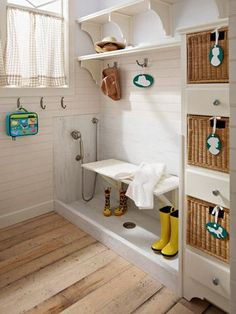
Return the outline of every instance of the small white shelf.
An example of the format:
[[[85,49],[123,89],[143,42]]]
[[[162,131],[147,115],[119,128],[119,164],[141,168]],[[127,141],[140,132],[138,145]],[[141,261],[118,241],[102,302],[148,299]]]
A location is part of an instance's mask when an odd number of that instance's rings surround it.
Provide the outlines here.
[[[137,171],[138,167],[137,165],[114,159],[105,160],[84,164],[81,166],[86,169],[97,173],[105,177],[122,183],[129,184],[132,180],[124,179],[120,179],[121,175],[133,174]],[[173,191],[179,188],[179,179],[177,176],[169,175],[160,181],[155,188],[153,192],[155,196],[160,196],[171,191]]]
[[[78,57],[78,61],[91,60],[104,60],[119,56],[121,57],[124,55],[129,55],[136,54],[158,50],[170,49],[173,48],[180,47],[180,41],[173,41],[168,43],[155,45],[138,46],[129,48],[122,49],[114,51],[101,53],[97,53],[81,56]]]

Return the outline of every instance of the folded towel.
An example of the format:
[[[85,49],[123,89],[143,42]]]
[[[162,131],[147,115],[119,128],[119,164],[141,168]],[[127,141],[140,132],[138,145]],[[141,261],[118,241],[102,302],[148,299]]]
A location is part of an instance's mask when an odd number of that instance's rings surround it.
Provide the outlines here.
[[[134,180],[130,183],[126,193],[126,195],[134,201],[136,205],[140,209],[153,209],[154,205],[154,197],[153,193],[156,185],[161,179],[165,173],[166,165],[161,163],[154,164],[141,163],[134,175]]]

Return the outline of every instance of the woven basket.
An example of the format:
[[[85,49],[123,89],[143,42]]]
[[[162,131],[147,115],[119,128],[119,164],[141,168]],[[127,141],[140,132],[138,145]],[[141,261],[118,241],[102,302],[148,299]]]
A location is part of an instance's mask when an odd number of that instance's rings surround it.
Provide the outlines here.
[[[206,223],[210,222],[214,222],[214,216],[209,213],[209,209],[216,206],[215,205],[189,196],[187,198],[188,209],[187,214],[187,244],[192,246],[209,254],[225,262],[229,263],[229,238],[224,240],[215,238],[207,231],[205,227]],[[229,234],[230,228],[229,213],[229,209],[224,209],[224,218],[217,221],[227,230]]]
[[[215,38],[211,39],[214,35],[213,30],[195,33],[187,34],[187,59],[188,75],[187,80],[189,84],[200,83],[225,83],[229,82],[229,72],[228,65],[229,61],[228,44],[228,28],[222,28],[218,30],[220,34],[219,41],[219,45],[223,48],[224,52],[224,58],[221,66],[215,67],[210,63],[209,56],[210,49],[214,46]]]
[[[212,132],[212,126],[213,120],[209,121],[211,117],[207,116],[192,115],[188,115],[188,164],[225,172],[229,172],[229,118],[224,117],[217,121],[216,133],[219,137],[222,143],[222,148],[219,154],[215,155],[211,154],[207,148],[206,143],[207,138]],[[223,128],[222,123],[225,127]]]

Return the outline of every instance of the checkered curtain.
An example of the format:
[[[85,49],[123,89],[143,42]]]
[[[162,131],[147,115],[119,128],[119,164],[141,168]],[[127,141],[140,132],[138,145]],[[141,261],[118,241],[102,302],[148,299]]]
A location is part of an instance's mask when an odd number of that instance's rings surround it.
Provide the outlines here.
[[[63,19],[39,13],[32,12],[25,10],[8,7],[7,43],[6,52],[6,70],[8,85],[13,85],[23,87],[34,87],[43,86],[45,87],[62,86],[66,85],[64,51],[64,24]]]
[[[2,41],[0,36],[0,86],[5,86],[7,85],[6,76],[4,63],[3,52]]]

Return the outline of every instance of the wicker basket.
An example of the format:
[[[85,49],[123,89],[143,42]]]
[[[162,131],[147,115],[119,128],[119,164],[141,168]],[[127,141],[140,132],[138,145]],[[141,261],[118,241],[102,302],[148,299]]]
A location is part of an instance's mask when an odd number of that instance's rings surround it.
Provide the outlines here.
[[[212,131],[212,121],[209,116],[189,115],[188,116],[188,164],[225,172],[229,172],[229,118],[221,118],[221,120],[217,120],[217,124],[216,133],[219,137],[222,143],[222,148],[219,154],[215,155],[211,154],[207,148],[206,143],[207,138]]]
[[[187,80],[189,84],[200,83],[225,83],[229,82],[229,72],[228,65],[229,61],[228,44],[228,28],[222,28],[218,30],[220,35],[219,40],[219,45],[223,48],[224,52],[224,57],[223,61],[221,65],[217,67],[212,66],[209,59],[209,53],[215,42],[215,37],[214,33],[212,34],[213,30],[195,33],[187,34],[187,58],[188,76]]]
[[[229,238],[224,240],[216,239],[206,230],[205,225],[210,221],[214,222],[214,217],[209,212],[210,208],[214,208],[216,205],[188,196],[187,199],[188,206],[187,219],[187,244],[192,246],[209,254],[225,262],[229,263]],[[229,227],[230,223],[229,218],[229,210],[225,208],[224,215],[224,219],[219,219],[219,223],[227,230],[228,234],[230,230]]]

